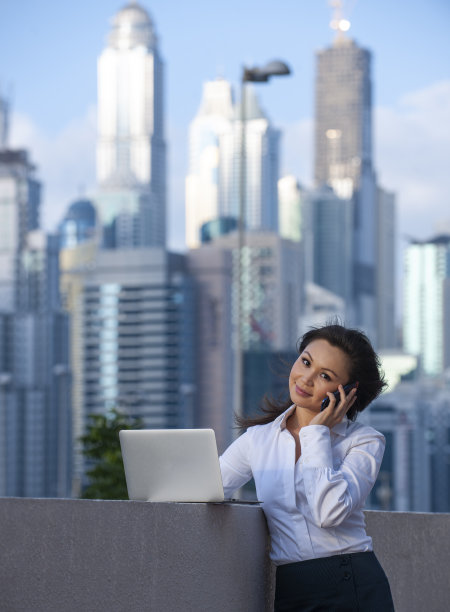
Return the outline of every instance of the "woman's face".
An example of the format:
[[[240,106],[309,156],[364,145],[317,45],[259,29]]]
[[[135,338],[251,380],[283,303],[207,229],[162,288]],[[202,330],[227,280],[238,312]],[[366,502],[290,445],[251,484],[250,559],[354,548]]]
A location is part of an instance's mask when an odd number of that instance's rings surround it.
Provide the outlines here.
[[[329,344],[326,340],[318,339],[308,344],[292,367],[289,379],[289,388],[291,401],[298,406],[316,411],[320,411],[321,404],[327,393],[336,391],[340,383],[344,385],[350,382],[350,364],[348,356],[340,349]]]

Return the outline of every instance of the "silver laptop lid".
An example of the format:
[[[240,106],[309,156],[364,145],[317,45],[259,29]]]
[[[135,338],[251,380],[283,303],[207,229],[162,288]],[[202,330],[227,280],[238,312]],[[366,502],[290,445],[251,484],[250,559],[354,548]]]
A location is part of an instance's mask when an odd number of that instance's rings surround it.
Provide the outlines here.
[[[148,430],[123,430],[119,433],[129,498],[131,500],[162,502],[216,502],[224,500],[224,495],[214,431],[210,429]]]

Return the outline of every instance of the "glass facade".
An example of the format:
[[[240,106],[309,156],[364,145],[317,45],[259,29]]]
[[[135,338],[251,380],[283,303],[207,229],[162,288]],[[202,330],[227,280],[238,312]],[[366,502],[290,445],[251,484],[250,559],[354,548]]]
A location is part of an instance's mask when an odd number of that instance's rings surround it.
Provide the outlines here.
[[[445,335],[448,331],[449,323],[445,316],[448,299],[445,290],[445,282],[450,276],[450,236],[439,236],[429,241],[412,243],[408,246],[405,255],[403,342],[404,350],[419,357],[419,367],[424,374],[434,376],[440,374],[449,364],[446,357]]]
[[[245,162],[245,187],[244,224],[247,229],[278,231],[278,196],[277,192],[279,132],[273,128],[261,109],[253,90],[247,86],[245,92],[245,142],[242,144],[243,130],[241,118],[241,105],[234,105],[231,84],[221,78],[204,85],[201,107],[190,126],[189,137],[189,169],[186,181],[186,241],[189,248],[198,248],[204,236],[204,229],[217,219],[238,219],[240,206],[241,172]]]
[[[96,229],[96,212],[93,203],[88,200],[78,200],[70,206],[65,216],[59,225],[58,230],[61,249],[68,248],[72,248],[86,241],[94,238]]]
[[[101,225],[107,227],[106,245],[110,248],[130,248],[142,246],[164,246],[166,239],[166,152],[163,113],[163,63],[158,50],[158,43],[153,23],[145,9],[134,3],[125,7],[114,16],[107,46],[98,59],[98,115],[97,178],[100,190],[97,202]],[[113,202],[125,192],[135,193],[137,205],[133,210],[126,204],[116,210]]]
[[[377,337],[376,282],[377,230],[378,226],[375,176],[372,157],[372,102],[371,79],[371,55],[368,50],[358,47],[353,40],[341,34],[331,47],[318,52],[315,100],[315,180],[317,188],[326,183],[330,185],[339,197],[353,200],[353,231],[352,308],[354,315],[350,323],[362,328],[376,344]]]

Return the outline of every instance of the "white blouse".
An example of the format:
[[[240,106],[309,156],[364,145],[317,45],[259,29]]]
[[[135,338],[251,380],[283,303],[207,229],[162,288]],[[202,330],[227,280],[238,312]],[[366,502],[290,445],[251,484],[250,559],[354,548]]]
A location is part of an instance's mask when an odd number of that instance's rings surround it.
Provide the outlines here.
[[[372,550],[372,539],[366,534],[363,507],[377,477],[385,447],[384,436],[372,428],[346,419],[332,428],[320,425],[310,425],[300,429],[301,457],[295,464],[295,440],[286,427],[286,421],[296,407],[292,406],[271,423],[251,427],[228,448],[220,458],[220,463],[225,494],[229,496],[253,476],[257,494],[266,516],[271,537],[271,558],[276,565],[332,555]]]

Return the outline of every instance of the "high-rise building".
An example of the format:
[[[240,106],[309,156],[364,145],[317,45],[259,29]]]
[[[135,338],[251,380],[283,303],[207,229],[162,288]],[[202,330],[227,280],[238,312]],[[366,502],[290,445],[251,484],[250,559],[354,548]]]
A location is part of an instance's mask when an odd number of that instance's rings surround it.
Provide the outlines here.
[[[332,46],[317,53],[317,65],[315,119],[315,185],[330,184],[339,197],[352,198],[354,202],[353,281],[355,324],[364,328],[371,338],[376,339],[376,253],[377,235],[376,186],[372,158],[372,124],[371,55],[369,51],[361,48],[340,30]]]
[[[411,242],[405,251],[404,293],[403,342],[403,348],[407,352],[420,357],[419,366],[423,374],[430,376],[437,376],[450,366],[450,352],[446,343],[449,337],[450,320],[449,316],[450,308],[450,235],[442,235],[423,241]]]
[[[87,199],[81,199],[72,203],[67,211],[58,228],[58,233],[60,241],[60,249],[72,248],[95,237],[96,229],[96,211],[92,202]]]
[[[250,231],[261,231],[278,232],[278,190],[279,168],[279,151],[280,131],[273,127],[260,105],[254,89],[250,83],[244,87],[243,98],[237,108],[237,116],[234,128],[235,156],[235,166],[237,170],[237,179],[234,183],[235,202],[240,195],[242,163],[238,163],[242,156],[241,152],[244,148],[245,191],[244,196],[244,228]],[[242,129],[242,118],[244,122],[245,130]],[[244,143],[241,142],[244,135]]]
[[[78,337],[76,352],[72,353],[74,388],[74,489],[80,488],[83,479],[84,464],[78,439],[84,430],[87,416],[92,413],[103,414],[114,408],[124,413],[141,418],[145,427],[156,428],[188,427],[193,425],[193,411],[196,403],[195,390],[195,349],[194,294],[192,284],[186,272],[185,256],[168,253],[160,247],[109,251],[101,250],[88,252],[89,244],[63,252],[64,275],[62,281],[67,303],[73,318],[71,337]]]
[[[346,318],[350,322],[354,320],[352,307],[353,301],[353,258],[354,248],[353,215],[354,211],[352,199],[345,199],[337,196],[331,187],[323,184],[320,188],[306,192],[303,209],[304,225],[305,272],[307,280],[326,289],[344,300],[346,308]]]
[[[368,507],[385,510],[430,512],[450,512],[450,480],[449,476],[450,448],[448,442],[450,434],[450,394],[447,381],[443,376],[431,381],[402,382],[390,393],[383,394],[358,418],[374,427],[386,436],[386,448],[377,481],[368,500]]]
[[[195,379],[196,395],[196,403],[194,421],[196,427],[214,429],[219,453],[223,452],[233,439],[234,416],[233,395],[234,364],[232,340],[232,254],[228,250],[218,247],[214,242],[189,251],[187,257],[189,274],[194,284],[196,299],[195,343],[196,375]]]
[[[278,231],[278,196],[277,192],[279,131],[273,128],[262,110],[251,86],[245,87],[245,105],[244,114],[241,104],[234,105],[231,85],[222,78],[204,85],[201,106],[190,127],[189,138],[189,167],[186,183],[186,240],[188,247],[195,248],[211,235],[211,224],[215,224],[213,234],[226,233],[236,228],[240,207],[241,169],[245,168],[244,226],[249,230]],[[244,117],[245,133],[243,133],[242,117]]]
[[[10,463],[17,466],[9,484],[9,495],[31,496],[66,497],[71,493],[71,406],[70,397],[71,375],[69,364],[69,329],[67,315],[61,310],[59,292],[59,249],[57,236],[47,236],[40,229],[28,233],[25,247],[20,254],[19,272],[17,278],[17,307],[12,319],[12,353],[13,357],[11,386],[15,396],[15,410],[10,413],[10,426],[17,434],[8,441],[11,449]]]
[[[359,187],[364,166],[372,167],[372,110],[371,87],[371,55],[369,51],[361,48],[341,32],[331,47],[317,52],[317,63],[315,117],[315,184],[330,183],[338,191],[342,192],[350,180],[349,191]]]
[[[234,418],[235,411],[248,415],[256,410],[265,393],[276,397],[287,389],[287,380],[279,373],[286,374],[286,363],[291,363],[297,358],[296,347],[298,336],[298,317],[301,307],[303,286],[302,267],[302,247],[300,243],[283,239],[274,232],[253,231],[245,233],[245,245],[242,250],[242,266],[238,267],[239,241],[238,232],[234,231],[215,238],[213,242],[190,251],[188,258],[198,297],[198,325],[197,329],[198,369],[197,381],[198,397],[198,415],[201,426],[215,428],[219,448],[224,448],[236,434]],[[237,405],[237,380],[242,380],[240,399]],[[238,303],[239,295],[241,302],[240,309]]]
[[[19,260],[19,254],[25,247],[28,232],[37,229],[39,224],[39,210],[41,185],[35,176],[35,168],[29,159],[28,152],[24,150],[18,150],[2,149],[0,153],[0,294],[0,310],[13,311],[16,304],[15,292],[17,288],[16,280],[18,272]]]
[[[278,223],[279,233],[281,237],[298,243],[303,237],[304,226],[304,220],[302,220],[302,209],[305,192],[301,187],[297,179],[292,175],[287,175],[279,179],[278,184]]]
[[[113,17],[107,45],[98,61],[98,124],[97,169],[98,193],[95,199],[104,231],[103,242],[106,248],[130,248],[142,246],[164,246],[166,238],[166,148],[164,134],[163,82],[163,65],[158,48],[158,41],[153,23],[147,11],[136,2],[130,2]]]
[[[273,232],[254,232],[246,232],[242,255],[241,278],[241,334],[243,350],[265,350],[282,351],[294,349],[298,338],[298,316],[300,312],[303,295],[303,253],[301,244],[282,239],[279,235]],[[238,311],[236,302],[237,286],[238,236],[236,231],[214,240],[217,247],[231,251],[233,260],[234,325]]]
[[[45,497],[68,496],[70,473],[70,414],[67,318],[60,310],[59,291],[58,243],[55,237],[47,236],[39,230],[40,184],[35,175],[35,170],[26,150],[12,150],[8,148],[8,106],[3,103],[0,108],[0,373],[0,495]]]
[[[345,299],[319,285],[310,282],[306,282],[304,288],[304,297],[301,314],[299,318],[299,336],[303,336],[311,327],[320,327],[335,319],[344,322],[348,321]]]
[[[376,270],[377,292],[377,343],[379,349],[392,349],[398,347],[398,334],[396,324],[395,300],[397,267],[396,244],[396,215],[395,194],[378,187],[377,192],[377,211],[378,221],[377,244],[377,263]]]
[[[209,223],[224,219],[227,215],[236,218],[236,210],[230,210],[230,205],[234,176],[233,161],[234,149],[232,136],[233,132],[234,111],[231,84],[223,79],[218,79],[204,84],[201,106],[189,129],[189,170],[186,179],[186,240],[188,247],[195,248],[202,242],[201,230]]]

